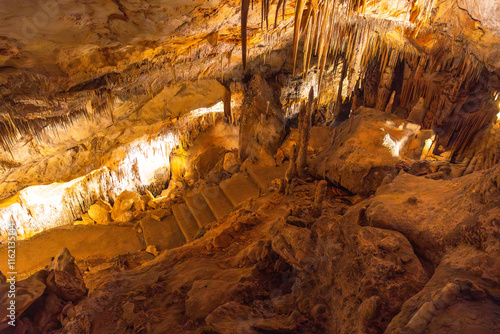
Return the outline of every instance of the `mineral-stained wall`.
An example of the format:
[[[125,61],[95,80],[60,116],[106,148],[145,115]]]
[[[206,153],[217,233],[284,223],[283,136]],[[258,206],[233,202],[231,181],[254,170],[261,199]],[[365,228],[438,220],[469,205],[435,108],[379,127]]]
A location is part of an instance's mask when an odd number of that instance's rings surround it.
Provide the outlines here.
[[[34,3],[24,0],[0,3],[0,241],[4,241],[10,223],[16,224],[19,243],[19,273],[29,277],[19,283],[18,331],[78,333],[413,333],[500,333],[498,318],[499,284],[500,115],[498,101],[500,89],[500,4],[489,0],[382,0],[212,1],[52,0]],[[5,321],[8,285],[0,273],[0,330],[10,330]],[[8,254],[8,245],[0,243],[0,255]],[[49,253],[54,246],[63,251]]]
[[[4,200],[0,209],[0,234],[5,238],[10,224],[15,223],[21,238],[48,228],[70,224],[89,208],[99,198],[111,202],[124,190],[150,190],[155,193],[164,188],[170,177],[170,156],[173,150],[184,142],[194,139],[198,133],[214,123],[224,110],[223,100],[226,89],[217,82],[208,80],[198,83],[189,88],[185,87],[165,90],[136,111],[125,115],[118,119],[106,129],[96,132],[93,136],[74,147],[70,147],[62,140],[58,143],[61,148],[53,155],[44,156],[43,152],[37,152],[41,158],[28,162],[18,170],[11,171],[5,178],[15,182],[3,184],[4,194],[18,190],[24,186],[55,181],[68,181],[44,185],[28,186],[12,197]],[[51,141],[39,143],[39,147],[50,146]],[[179,117],[176,122],[169,121],[168,117]],[[28,175],[21,175],[27,170],[32,170]],[[37,175],[34,170],[43,172]],[[92,166],[97,169],[89,171]]]

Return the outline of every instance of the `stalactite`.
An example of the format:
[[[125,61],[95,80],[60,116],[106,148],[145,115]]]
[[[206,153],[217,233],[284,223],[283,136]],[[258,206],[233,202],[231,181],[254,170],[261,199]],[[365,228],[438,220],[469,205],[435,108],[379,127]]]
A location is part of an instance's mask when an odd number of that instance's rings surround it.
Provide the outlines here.
[[[479,129],[480,129],[486,124],[491,121],[494,116],[495,116],[496,110],[490,110],[490,111],[467,114],[465,118],[461,119],[455,123],[455,128],[458,131],[454,138],[450,138],[449,141],[453,140],[453,143],[451,145],[451,155],[460,154],[467,148],[468,144],[472,139]]]
[[[134,142],[127,144],[123,149],[126,154],[120,164],[112,169],[106,167],[102,167],[80,177],[65,183],[27,187],[20,192],[21,205],[16,201],[15,205],[0,208],[0,235],[4,235],[5,226],[12,218],[16,223],[20,236],[53,227],[71,224],[75,220],[81,217],[97,199],[102,199],[110,202],[124,190],[133,189],[140,191],[148,190],[155,193],[164,188],[169,175],[170,153],[182,141],[195,134],[185,133],[186,125],[192,122],[191,116],[187,115],[180,118],[173,127],[167,127],[147,139],[148,135]],[[198,118],[201,131],[216,122],[211,115],[206,114]]]
[[[284,21],[285,16],[286,4],[286,0],[278,0],[278,3],[276,7],[275,17],[274,26],[275,30],[277,28],[278,18],[280,8],[282,7],[282,17]]]
[[[391,50],[387,52],[391,54],[389,57],[386,53],[381,72],[381,77],[379,83],[377,94],[377,99],[376,108],[380,110],[384,110],[387,104],[391,89],[395,69],[399,55],[396,50]]]
[[[343,62],[343,66],[341,76],[339,83],[337,95],[337,98],[333,115],[335,119],[340,115],[342,103],[342,94],[343,82],[346,76],[347,72],[347,66],[345,58],[344,58]]]
[[[224,101],[223,99],[224,107],[224,114],[230,124],[234,123],[233,122],[233,116],[231,108],[231,93],[230,89],[226,89],[224,93]]]
[[[242,54],[242,59],[243,67],[244,71],[246,69],[247,57],[247,28],[248,16],[250,0],[242,0],[241,7],[241,32]]]

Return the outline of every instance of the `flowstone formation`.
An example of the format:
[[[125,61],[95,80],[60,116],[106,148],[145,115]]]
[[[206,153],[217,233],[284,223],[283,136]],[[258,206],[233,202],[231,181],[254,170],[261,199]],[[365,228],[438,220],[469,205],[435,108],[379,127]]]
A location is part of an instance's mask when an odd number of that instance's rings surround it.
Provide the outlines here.
[[[49,0],[43,3],[14,2],[0,6],[0,141],[0,332],[8,334],[49,333],[71,334],[130,333],[254,334],[261,333],[376,333],[399,334],[436,333],[500,333],[500,57],[500,6],[489,0],[348,1],[344,0],[250,1],[95,1],[91,3]],[[16,293],[14,310],[12,306],[12,288]]]

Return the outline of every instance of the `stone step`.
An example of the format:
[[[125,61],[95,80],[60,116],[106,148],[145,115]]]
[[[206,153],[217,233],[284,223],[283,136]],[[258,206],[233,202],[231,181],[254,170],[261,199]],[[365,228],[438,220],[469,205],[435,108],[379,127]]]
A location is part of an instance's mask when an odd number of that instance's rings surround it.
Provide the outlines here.
[[[252,179],[259,187],[262,191],[266,191],[268,189],[269,185],[273,180],[278,179],[284,178],[288,165],[286,163],[280,166],[259,166],[257,165],[249,166],[247,170],[248,173]]]
[[[231,203],[226,197],[219,186],[209,186],[202,188],[201,193],[206,202],[210,208],[216,219],[219,219],[232,209]]]
[[[140,224],[141,225],[146,246],[155,245],[159,251],[179,247],[186,243],[186,240],[174,216],[171,215],[164,217],[160,222],[149,216],[141,219]]]
[[[184,199],[187,205],[199,226],[200,228],[204,228],[208,226],[216,220],[216,219],[207,203],[203,197],[201,193],[198,192],[185,197]]]
[[[255,198],[259,196],[260,192],[258,187],[250,178],[247,173],[239,173],[234,175],[229,179],[224,180],[220,182],[220,187],[233,206],[235,206],[251,198]]]
[[[192,241],[199,231],[199,227],[197,222],[195,218],[191,213],[190,209],[188,207],[184,202],[180,204],[176,204],[172,206],[172,211],[187,242]]]

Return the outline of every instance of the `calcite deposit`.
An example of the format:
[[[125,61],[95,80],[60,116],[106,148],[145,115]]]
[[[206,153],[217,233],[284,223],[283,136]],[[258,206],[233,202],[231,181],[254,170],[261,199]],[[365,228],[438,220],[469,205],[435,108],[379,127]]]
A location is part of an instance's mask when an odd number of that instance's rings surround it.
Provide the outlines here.
[[[0,3],[0,332],[7,334],[49,333],[86,334],[167,333],[218,334],[299,333],[428,334],[500,333],[500,4],[491,0],[418,0],[414,1],[280,0],[141,1],[121,0],[21,0]]]

